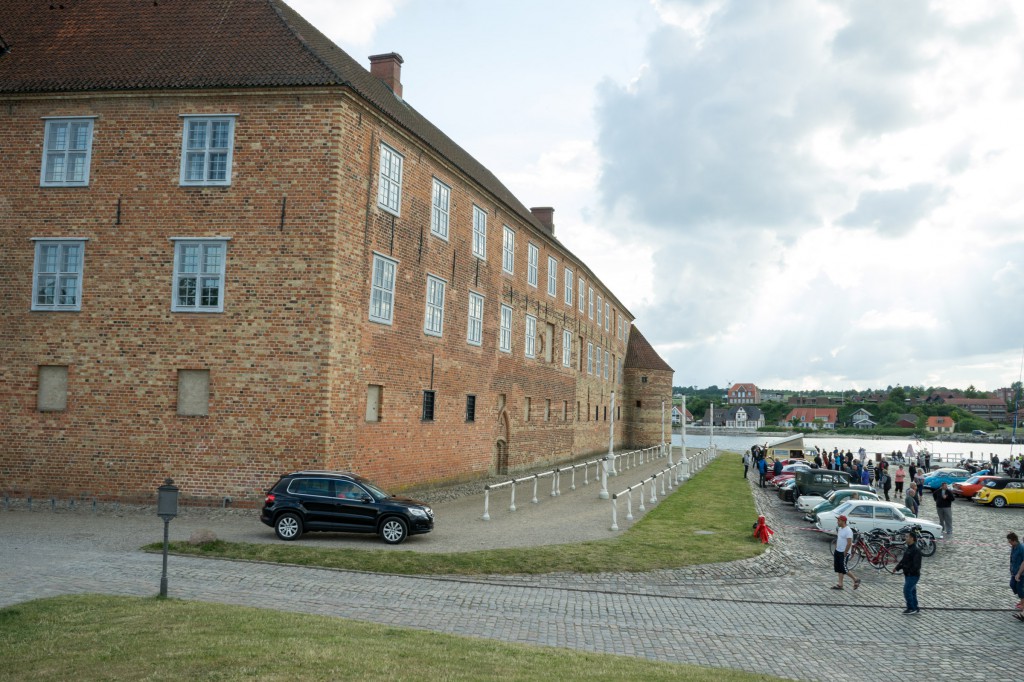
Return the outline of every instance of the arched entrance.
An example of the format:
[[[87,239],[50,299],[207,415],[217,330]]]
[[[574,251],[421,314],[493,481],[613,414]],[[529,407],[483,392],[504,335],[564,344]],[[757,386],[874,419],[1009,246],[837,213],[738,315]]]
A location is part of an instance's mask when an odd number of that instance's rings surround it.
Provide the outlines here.
[[[504,475],[508,473],[509,465],[509,442],[510,438],[508,414],[504,409],[504,405],[502,403],[498,418],[496,440],[494,454],[494,473],[500,475]]]
[[[504,440],[497,440],[495,448],[495,473],[497,474],[504,475],[508,473],[508,443]]]

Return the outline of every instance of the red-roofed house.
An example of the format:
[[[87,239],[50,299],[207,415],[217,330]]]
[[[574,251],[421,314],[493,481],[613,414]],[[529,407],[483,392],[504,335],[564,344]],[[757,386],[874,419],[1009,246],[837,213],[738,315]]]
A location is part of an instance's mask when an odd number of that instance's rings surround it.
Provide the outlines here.
[[[751,383],[737,383],[727,390],[727,400],[728,404],[733,405],[754,404],[752,405],[760,404],[761,400],[760,393],[758,387]]]
[[[956,423],[951,417],[939,416],[930,416],[928,418],[926,427],[929,432],[938,433],[951,433],[954,431]]]
[[[791,410],[779,424],[781,426],[792,426],[795,419],[799,428],[816,430],[827,429],[835,429],[838,418],[838,408],[808,407],[798,407]]]

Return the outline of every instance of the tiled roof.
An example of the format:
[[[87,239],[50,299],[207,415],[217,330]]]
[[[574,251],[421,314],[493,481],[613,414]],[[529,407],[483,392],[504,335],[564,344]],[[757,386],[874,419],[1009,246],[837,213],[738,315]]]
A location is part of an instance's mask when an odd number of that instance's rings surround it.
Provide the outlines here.
[[[630,330],[627,351],[623,368],[630,368],[673,371],[671,367],[663,360],[634,325]]]
[[[801,422],[808,423],[814,422],[817,419],[822,419],[829,423],[836,422],[838,410],[835,408],[799,407],[791,410],[783,421],[791,421],[795,416],[799,418]]]
[[[491,172],[290,7],[278,0],[0,0],[0,43],[10,50],[0,49],[0,94],[175,89],[348,86],[469,176],[531,226],[548,236],[587,270],[515,196]],[[627,307],[606,291],[619,309],[628,314]]]

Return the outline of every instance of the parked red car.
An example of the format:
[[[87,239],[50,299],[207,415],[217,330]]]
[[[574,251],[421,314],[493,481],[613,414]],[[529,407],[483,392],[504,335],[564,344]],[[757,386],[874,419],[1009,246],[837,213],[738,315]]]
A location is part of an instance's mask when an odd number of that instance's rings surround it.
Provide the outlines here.
[[[977,475],[969,478],[965,481],[960,483],[953,483],[951,487],[955,495],[970,500],[984,485],[987,480],[995,479],[1001,477],[992,475]]]

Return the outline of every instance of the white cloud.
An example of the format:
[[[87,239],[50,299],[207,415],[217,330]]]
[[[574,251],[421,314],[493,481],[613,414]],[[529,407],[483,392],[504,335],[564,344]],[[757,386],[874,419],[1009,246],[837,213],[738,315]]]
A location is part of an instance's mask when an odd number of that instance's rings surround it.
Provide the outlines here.
[[[1006,385],[1018,376],[1004,360],[1024,343],[1024,317],[1012,313],[1024,294],[1021,272],[1010,268],[1024,252],[1024,200],[1016,179],[1024,159],[1024,93],[1019,92],[1024,48],[1019,19],[1011,3],[986,3],[984,9],[963,10],[963,3],[794,0],[767,5],[729,0],[709,2],[659,0],[655,5],[664,25],[649,38],[646,68],[634,84],[601,86],[598,112],[604,225],[617,225],[624,214],[654,248],[652,288],[637,311],[640,327],[677,371],[677,384],[721,383],[720,373],[777,386],[807,381],[917,383],[928,377],[957,376],[964,357],[999,358],[970,365],[976,387]]]
[[[336,42],[359,47],[371,45],[378,28],[396,15],[397,11],[405,4],[406,0],[290,0],[289,5],[327,36]]]

